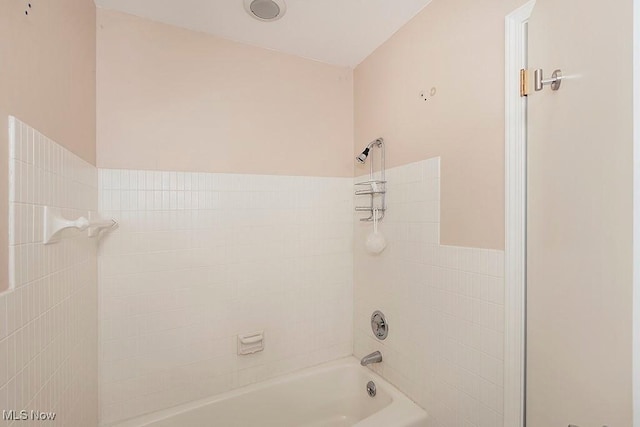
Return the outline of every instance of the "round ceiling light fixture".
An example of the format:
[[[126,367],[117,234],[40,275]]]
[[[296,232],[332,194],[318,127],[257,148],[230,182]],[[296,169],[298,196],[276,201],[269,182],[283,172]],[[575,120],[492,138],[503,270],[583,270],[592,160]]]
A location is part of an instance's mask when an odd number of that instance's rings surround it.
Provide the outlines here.
[[[261,21],[274,21],[279,19],[286,13],[286,5],[284,0],[244,0],[244,5],[245,9],[249,15]]]

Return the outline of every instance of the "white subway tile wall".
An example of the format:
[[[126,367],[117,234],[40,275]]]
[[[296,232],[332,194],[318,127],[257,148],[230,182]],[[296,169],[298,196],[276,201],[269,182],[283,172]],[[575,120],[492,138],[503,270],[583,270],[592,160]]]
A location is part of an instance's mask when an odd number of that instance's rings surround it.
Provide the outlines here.
[[[58,243],[46,246],[42,244],[43,206],[59,207],[69,218],[97,213],[97,169],[14,117],[9,117],[10,222],[9,227],[9,260],[10,290],[0,294],[0,410],[56,412],[55,421],[47,421],[46,425],[76,427],[96,426],[98,422],[97,351],[97,277],[96,242],[79,233],[69,234]],[[1,420],[0,425],[36,426],[44,422]]]
[[[101,216],[116,218],[121,228],[105,237],[100,247],[99,268],[101,344],[101,422],[108,423],[215,394],[352,353],[353,297],[353,203],[351,178],[294,177],[125,170],[99,170]],[[247,356],[236,356],[236,334],[265,330],[265,351]]]
[[[361,357],[375,350],[383,351],[384,363],[371,366],[429,412],[429,427],[494,427],[503,425],[503,390],[504,256],[502,251],[440,245],[439,233],[440,191],[440,160],[435,158],[387,170],[388,212],[380,227],[388,241],[388,248],[378,256],[368,254],[364,247],[365,238],[372,228],[371,224],[356,222],[354,237],[354,355]],[[370,315],[377,309],[384,311],[390,326],[389,337],[384,341],[375,340],[370,327]]]

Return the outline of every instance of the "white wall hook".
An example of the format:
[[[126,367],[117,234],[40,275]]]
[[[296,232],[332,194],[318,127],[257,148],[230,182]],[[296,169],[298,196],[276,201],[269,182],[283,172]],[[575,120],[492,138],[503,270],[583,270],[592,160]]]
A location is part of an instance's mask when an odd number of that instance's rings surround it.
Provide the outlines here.
[[[91,219],[89,222],[88,233],[88,237],[92,238],[99,237],[102,231],[110,231],[115,229],[118,227],[118,223],[113,219],[105,219],[107,220],[99,219]]]
[[[549,85],[553,91],[557,91],[560,88],[563,77],[560,69],[556,69],[553,73],[551,79],[544,79],[542,69],[536,69],[534,72],[534,87],[535,91],[539,91],[543,89],[545,85]]]
[[[85,217],[81,217],[75,220],[68,220],[64,218],[60,209],[46,206],[44,209],[43,242],[45,245],[54,243],[60,240],[60,236],[64,230],[73,229],[80,231],[88,230],[88,237],[94,237],[99,235],[100,231],[106,229],[114,229],[118,223],[114,220],[90,220]]]

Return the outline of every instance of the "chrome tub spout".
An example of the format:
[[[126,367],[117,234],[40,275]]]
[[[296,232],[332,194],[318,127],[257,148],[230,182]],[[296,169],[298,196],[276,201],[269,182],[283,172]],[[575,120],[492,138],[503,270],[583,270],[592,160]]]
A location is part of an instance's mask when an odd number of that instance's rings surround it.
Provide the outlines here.
[[[380,351],[376,351],[372,353],[363,357],[360,362],[362,366],[366,366],[373,363],[378,363],[382,362],[382,354]]]

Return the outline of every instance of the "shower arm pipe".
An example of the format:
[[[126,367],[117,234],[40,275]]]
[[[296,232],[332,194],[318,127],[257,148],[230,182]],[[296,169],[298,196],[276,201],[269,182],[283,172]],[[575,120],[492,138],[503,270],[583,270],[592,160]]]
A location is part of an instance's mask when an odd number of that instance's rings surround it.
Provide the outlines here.
[[[385,147],[383,138],[380,137],[375,140],[370,142],[366,147],[367,150],[370,150],[373,146],[377,146],[381,151],[381,181],[385,181]],[[370,164],[370,178],[373,182],[374,178],[374,165],[373,158]]]
[[[386,205],[386,187],[385,164],[385,146],[383,138],[377,138],[374,142],[380,149],[381,153],[380,168],[380,181],[382,181],[385,191],[382,195],[382,210],[378,211],[379,217],[374,219],[374,221],[378,221],[383,219],[385,215]],[[373,216],[377,216],[376,215],[374,210]],[[374,162],[371,162],[372,168]]]

